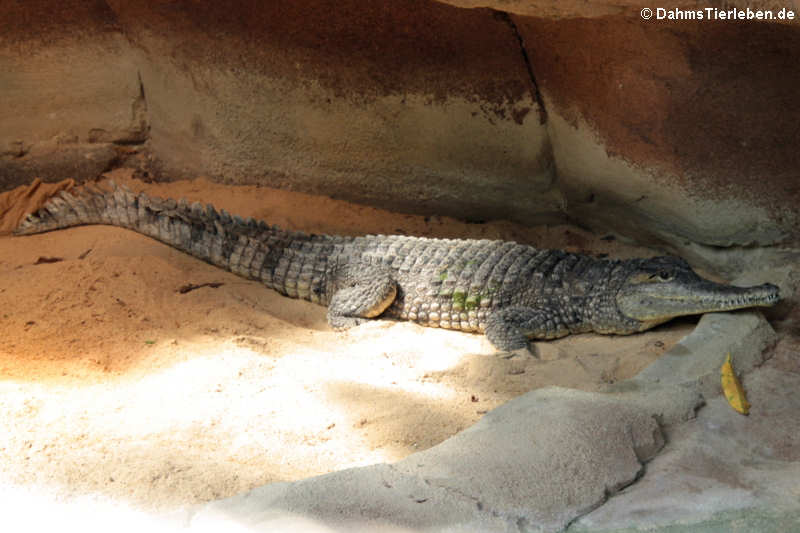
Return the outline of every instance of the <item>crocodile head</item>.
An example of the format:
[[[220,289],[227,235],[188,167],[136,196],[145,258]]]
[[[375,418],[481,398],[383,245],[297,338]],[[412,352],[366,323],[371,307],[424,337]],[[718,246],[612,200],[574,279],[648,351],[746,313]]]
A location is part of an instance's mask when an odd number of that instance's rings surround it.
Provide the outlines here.
[[[616,300],[619,311],[628,318],[638,321],[641,325],[639,331],[645,330],[678,316],[725,311],[758,306],[772,306],[779,300],[779,287],[769,283],[745,288],[712,282],[697,275],[683,259],[666,256],[642,260],[627,276],[617,293]]]

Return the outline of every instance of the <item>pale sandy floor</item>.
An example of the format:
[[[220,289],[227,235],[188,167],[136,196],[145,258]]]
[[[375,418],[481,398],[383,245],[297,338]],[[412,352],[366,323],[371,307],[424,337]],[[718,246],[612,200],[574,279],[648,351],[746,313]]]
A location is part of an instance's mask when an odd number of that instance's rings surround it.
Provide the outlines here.
[[[604,384],[633,376],[691,330],[694,323],[685,320],[635,337],[578,336],[539,345],[541,358],[498,358],[483,337],[380,320],[343,333],[328,328],[323,307],[282,297],[254,282],[244,280],[127,230],[95,225],[22,238],[0,237],[0,485],[38,486],[62,495],[101,494],[137,505],[162,509],[224,497],[268,482],[292,480],[349,467],[396,460],[438,443],[478,420],[483,413],[529,390],[552,384],[594,391]],[[162,185],[133,182],[117,179],[151,194],[211,202],[229,211],[312,232],[367,233],[402,233],[431,236],[500,238],[622,257],[652,253],[595,238],[570,226],[532,230],[506,223],[476,225],[395,214],[327,199],[261,188],[222,186],[199,180]],[[221,282],[221,286],[178,292],[183,285]],[[61,258],[42,263],[40,258]]]

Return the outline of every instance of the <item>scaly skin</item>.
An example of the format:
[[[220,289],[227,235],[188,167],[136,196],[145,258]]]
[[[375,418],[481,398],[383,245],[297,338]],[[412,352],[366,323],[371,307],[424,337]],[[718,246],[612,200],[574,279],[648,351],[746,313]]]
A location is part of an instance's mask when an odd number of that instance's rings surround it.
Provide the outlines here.
[[[153,198],[114,186],[110,192],[86,188],[76,196],[62,191],[35,214],[29,215],[15,232],[18,236],[85,224],[108,224],[135,230],[231,272],[261,282],[284,295],[328,306],[328,320],[333,327],[346,328],[379,316],[411,321],[428,326],[484,333],[499,350],[525,349],[531,339],[552,339],[575,333],[629,334],[645,330],[678,316],[775,304],[779,298],[778,287],[768,284],[743,289],[702,279],[682,259],[670,257],[624,260],[607,260],[502,241],[433,239],[399,236],[342,237],[289,232],[253,219],[244,220],[209,206]]]

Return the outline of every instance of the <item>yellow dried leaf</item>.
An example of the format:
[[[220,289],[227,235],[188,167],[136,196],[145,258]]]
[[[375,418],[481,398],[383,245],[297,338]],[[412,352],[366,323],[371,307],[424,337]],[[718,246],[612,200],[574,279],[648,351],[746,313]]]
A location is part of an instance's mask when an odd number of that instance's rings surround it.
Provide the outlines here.
[[[733,409],[742,414],[747,415],[749,411],[750,405],[747,400],[744,390],[741,383],[737,377],[734,371],[731,360],[731,355],[729,352],[725,361],[721,368],[721,383],[724,395]]]

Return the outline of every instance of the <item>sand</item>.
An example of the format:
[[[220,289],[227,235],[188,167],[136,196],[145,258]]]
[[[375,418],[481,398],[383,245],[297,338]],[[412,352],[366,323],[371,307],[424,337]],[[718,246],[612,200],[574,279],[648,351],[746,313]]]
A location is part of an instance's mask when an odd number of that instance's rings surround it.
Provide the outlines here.
[[[140,507],[165,510],[224,497],[270,482],[293,480],[355,466],[394,461],[432,446],[476,422],[484,413],[519,395],[540,387],[558,385],[591,391],[635,375],[694,327],[693,320],[676,321],[644,334],[627,337],[580,335],[537,345],[539,357],[500,358],[482,336],[380,320],[340,333],[327,326],[324,307],[283,297],[257,283],[237,277],[131,231],[103,226],[87,226],[27,237],[0,236],[0,427],[0,485],[34,487],[65,497],[97,494]],[[653,255],[653,250],[625,246],[569,226],[529,229],[509,223],[468,224],[445,218],[403,215],[326,198],[251,186],[224,186],[201,179],[153,185],[131,179],[129,171],[118,171],[114,179],[154,195],[210,202],[233,213],[261,218],[288,228],[340,234],[395,233],[441,237],[497,238],[618,257]],[[41,195],[18,190],[0,198],[6,212],[0,227],[10,228],[25,209],[42,201]]]

